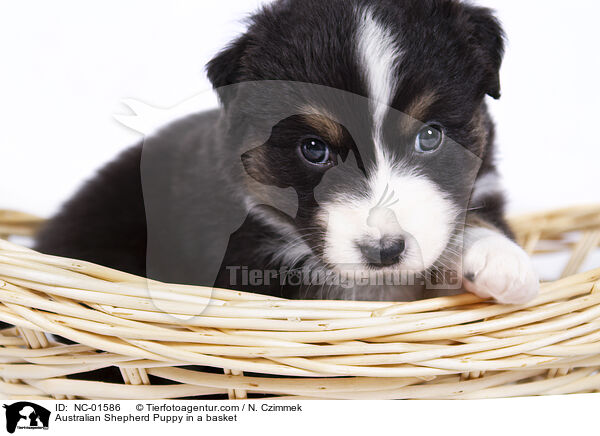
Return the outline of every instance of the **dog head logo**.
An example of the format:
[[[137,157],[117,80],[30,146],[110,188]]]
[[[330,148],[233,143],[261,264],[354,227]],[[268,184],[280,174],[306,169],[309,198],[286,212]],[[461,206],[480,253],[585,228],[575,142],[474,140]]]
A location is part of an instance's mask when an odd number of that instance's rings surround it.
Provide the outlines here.
[[[6,417],[6,428],[8,433],[14,433],[17,428],[22,429],[48,429],[50,416],[51,412],[43,407],[31,402],[22,401],[8,405],[4,405]]]

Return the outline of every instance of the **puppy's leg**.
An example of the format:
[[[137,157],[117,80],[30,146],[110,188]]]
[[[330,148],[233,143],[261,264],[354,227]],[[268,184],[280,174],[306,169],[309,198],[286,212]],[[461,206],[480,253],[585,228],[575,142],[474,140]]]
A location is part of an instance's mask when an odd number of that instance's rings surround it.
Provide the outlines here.
[[[469,291],[483,298],[493,298],[500,303],[511,304],[523,304],[531,300],[537,295],[539,288],[539,282],[531,260],[524,250],[502,232],[480,218],[469,217],[464,234],[463,265],[464,287]]]

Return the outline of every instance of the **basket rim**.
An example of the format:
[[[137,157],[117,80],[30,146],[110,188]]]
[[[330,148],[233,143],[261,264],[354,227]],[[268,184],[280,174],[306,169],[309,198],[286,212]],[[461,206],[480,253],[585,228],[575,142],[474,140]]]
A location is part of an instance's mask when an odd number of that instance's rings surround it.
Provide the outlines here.
[[[155,395],[168,396],[229,391],[233,396],[255,391],[313,397],[373,397],[464,398],[511,395],[526,392],[560,392],[600,385],[600,378],[593,374],[600,366],[600,267],[542,284],[539,297],[527,304],[518,306],[497,304],[468,294],[406,302],[323,300],[292,300],[232,290],[161,283],[83,261],[42,254],[0,238],[0,319],[17,327],[0,332],[0,376],[15,381],[30,395],[80,395],[96,398],[103,396],[97,385],[64,379],[66,375],[108,366],[119,366],[127,383],[141,385],[125,389],[121,395]],[[588,206],[536,214],[515,221],[517,238],[559,239],[566,233],[581,229],[583,237],[577,244],[560,243],[556,249],[589,250],[581,241],[600,235],[600,205]],[[178,367],[189,364],[225,368],[226,374],[197,373]],[[163,377],[186,387],[163,388],[149,384],[148,375]],[[79,343],[65,346],[45,337],[49,333],[62,336]],[[298,376],[307,381],[288,384],[270,376]],[[0,391],[17,392],[19,388],[0,383]],[[242,374],[246,371],[263,374],[260,381]],[[544,380],[534,379],[545,373],[553,376]],[[202,316],[193,316],[198,308],[203,308]],[[462,395],[454,392],[468,384]],[[533,221],[544,224],[531,230]],[[515,380],[529,380],[521,385],[514,385]],[[351,392],[352,383],[363,388]],[[317,384],[325,387],[320,393]]]

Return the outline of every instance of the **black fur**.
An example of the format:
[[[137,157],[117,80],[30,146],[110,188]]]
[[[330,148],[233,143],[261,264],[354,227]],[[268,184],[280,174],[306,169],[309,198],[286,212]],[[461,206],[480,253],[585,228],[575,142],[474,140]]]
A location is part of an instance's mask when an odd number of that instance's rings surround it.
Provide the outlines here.
[[[277,103],[262,95],[241,98],[226,86],[249,81],[283,80],[321,85],[368,97],[367,87],[360,69],[352,36],[356,30],[356,9],[368,7],[394,36],[404,53],[398,80],[398,91],[392,100],[392,107],[401,112],[423,92],[434,91],[438,97],[428,109],[423,120],[434,119],[445,126],[448,135],[482,159],[480,175],[495,171],[493,159],[493,129],[483,100],[486,94],[496,98],[500,96],[499,71],[503,52],[503,32],[489,10],[450,0],[282,0],[263,8],[251,19],[248,31],[215,57],[207,66],[207,72],[224,105],[222,111],[193,115],[172,125],[147,140],[155,149],[168,149],[174,160],[186,152],[194,159],[185,159],[187,171],[204,174],[201,185],[190,186],[179,170],[152,182],[172,193],[174,216],[168,216],[170,228],[181,228],[181,235],[165,235],[159,244],[170,244],[183,253],[201,250],[190,235],[207,229],[198,225],[200,213],[195,201],[198,196],[218,196],[216,203],[227,202],[228,166],[232,163],[222,156],[236,156],[239,145],[227,141],[233,131],[240,135],[251,130],[251,120],[268,119],[268,111],[277,111]],[[83,259],[140,275],[146,275],[147,233],[147,208],[152,199],[145,195],[141,172],[142,144],[124,153],[103,169],[72,198],[38,235],[36,249],[42,252]],[[259,269],[272,268],[272,258],[257,253],[257,247],[266,244],[276,245],[279,237],[275,229],[250,215],[232,237],[222,266],[240,264]],[[231,287],[289,297],[321,298],[321,294],[300,294],[298,289],[277,285],[256,287],[231,285],[229,277],[222,268],[215,282],[201,274],[198,262],[209,261],[210,249],[194,258],[194,264],[180,266],[182,262],[170,265],[172,272],[162,271],[149,275],[157,279],[187,283]],[[305,239],[318,252],[319,230],[310,231],[315,205],[310,195],[305,195],[295,187],[300,199],[300,208],[292,219]],[[504,198],[497,193],[470,205],[484,219],[508,233],[508,229],[502,217]],[[390,122],[384,133],[389,138],[409,136]],[[290,176],[297,170],[293,162],[282,166],[275,177]],[[449,163],[448,168],[456,186],[460,186],[461,173],[453,170],[459,163]],[[346,136],[341,147],[352,153],[352,140]],[[294,130],[309,129],[300,122]],[[268,168],[260,175],[268,176]],[[439,172],[432,172],[434,181]]]

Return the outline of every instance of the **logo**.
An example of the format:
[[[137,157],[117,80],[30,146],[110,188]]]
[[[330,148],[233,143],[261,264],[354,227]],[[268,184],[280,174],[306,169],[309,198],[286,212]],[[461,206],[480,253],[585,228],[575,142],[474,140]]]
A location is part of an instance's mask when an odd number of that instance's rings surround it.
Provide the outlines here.
[[[51,412],[45,408],[34,403],[25,401],[21,401],[8,405],[4,405],[6,416],[6,428],[9,433],[14,433],[16,429],[48,429],[50,416]]]

